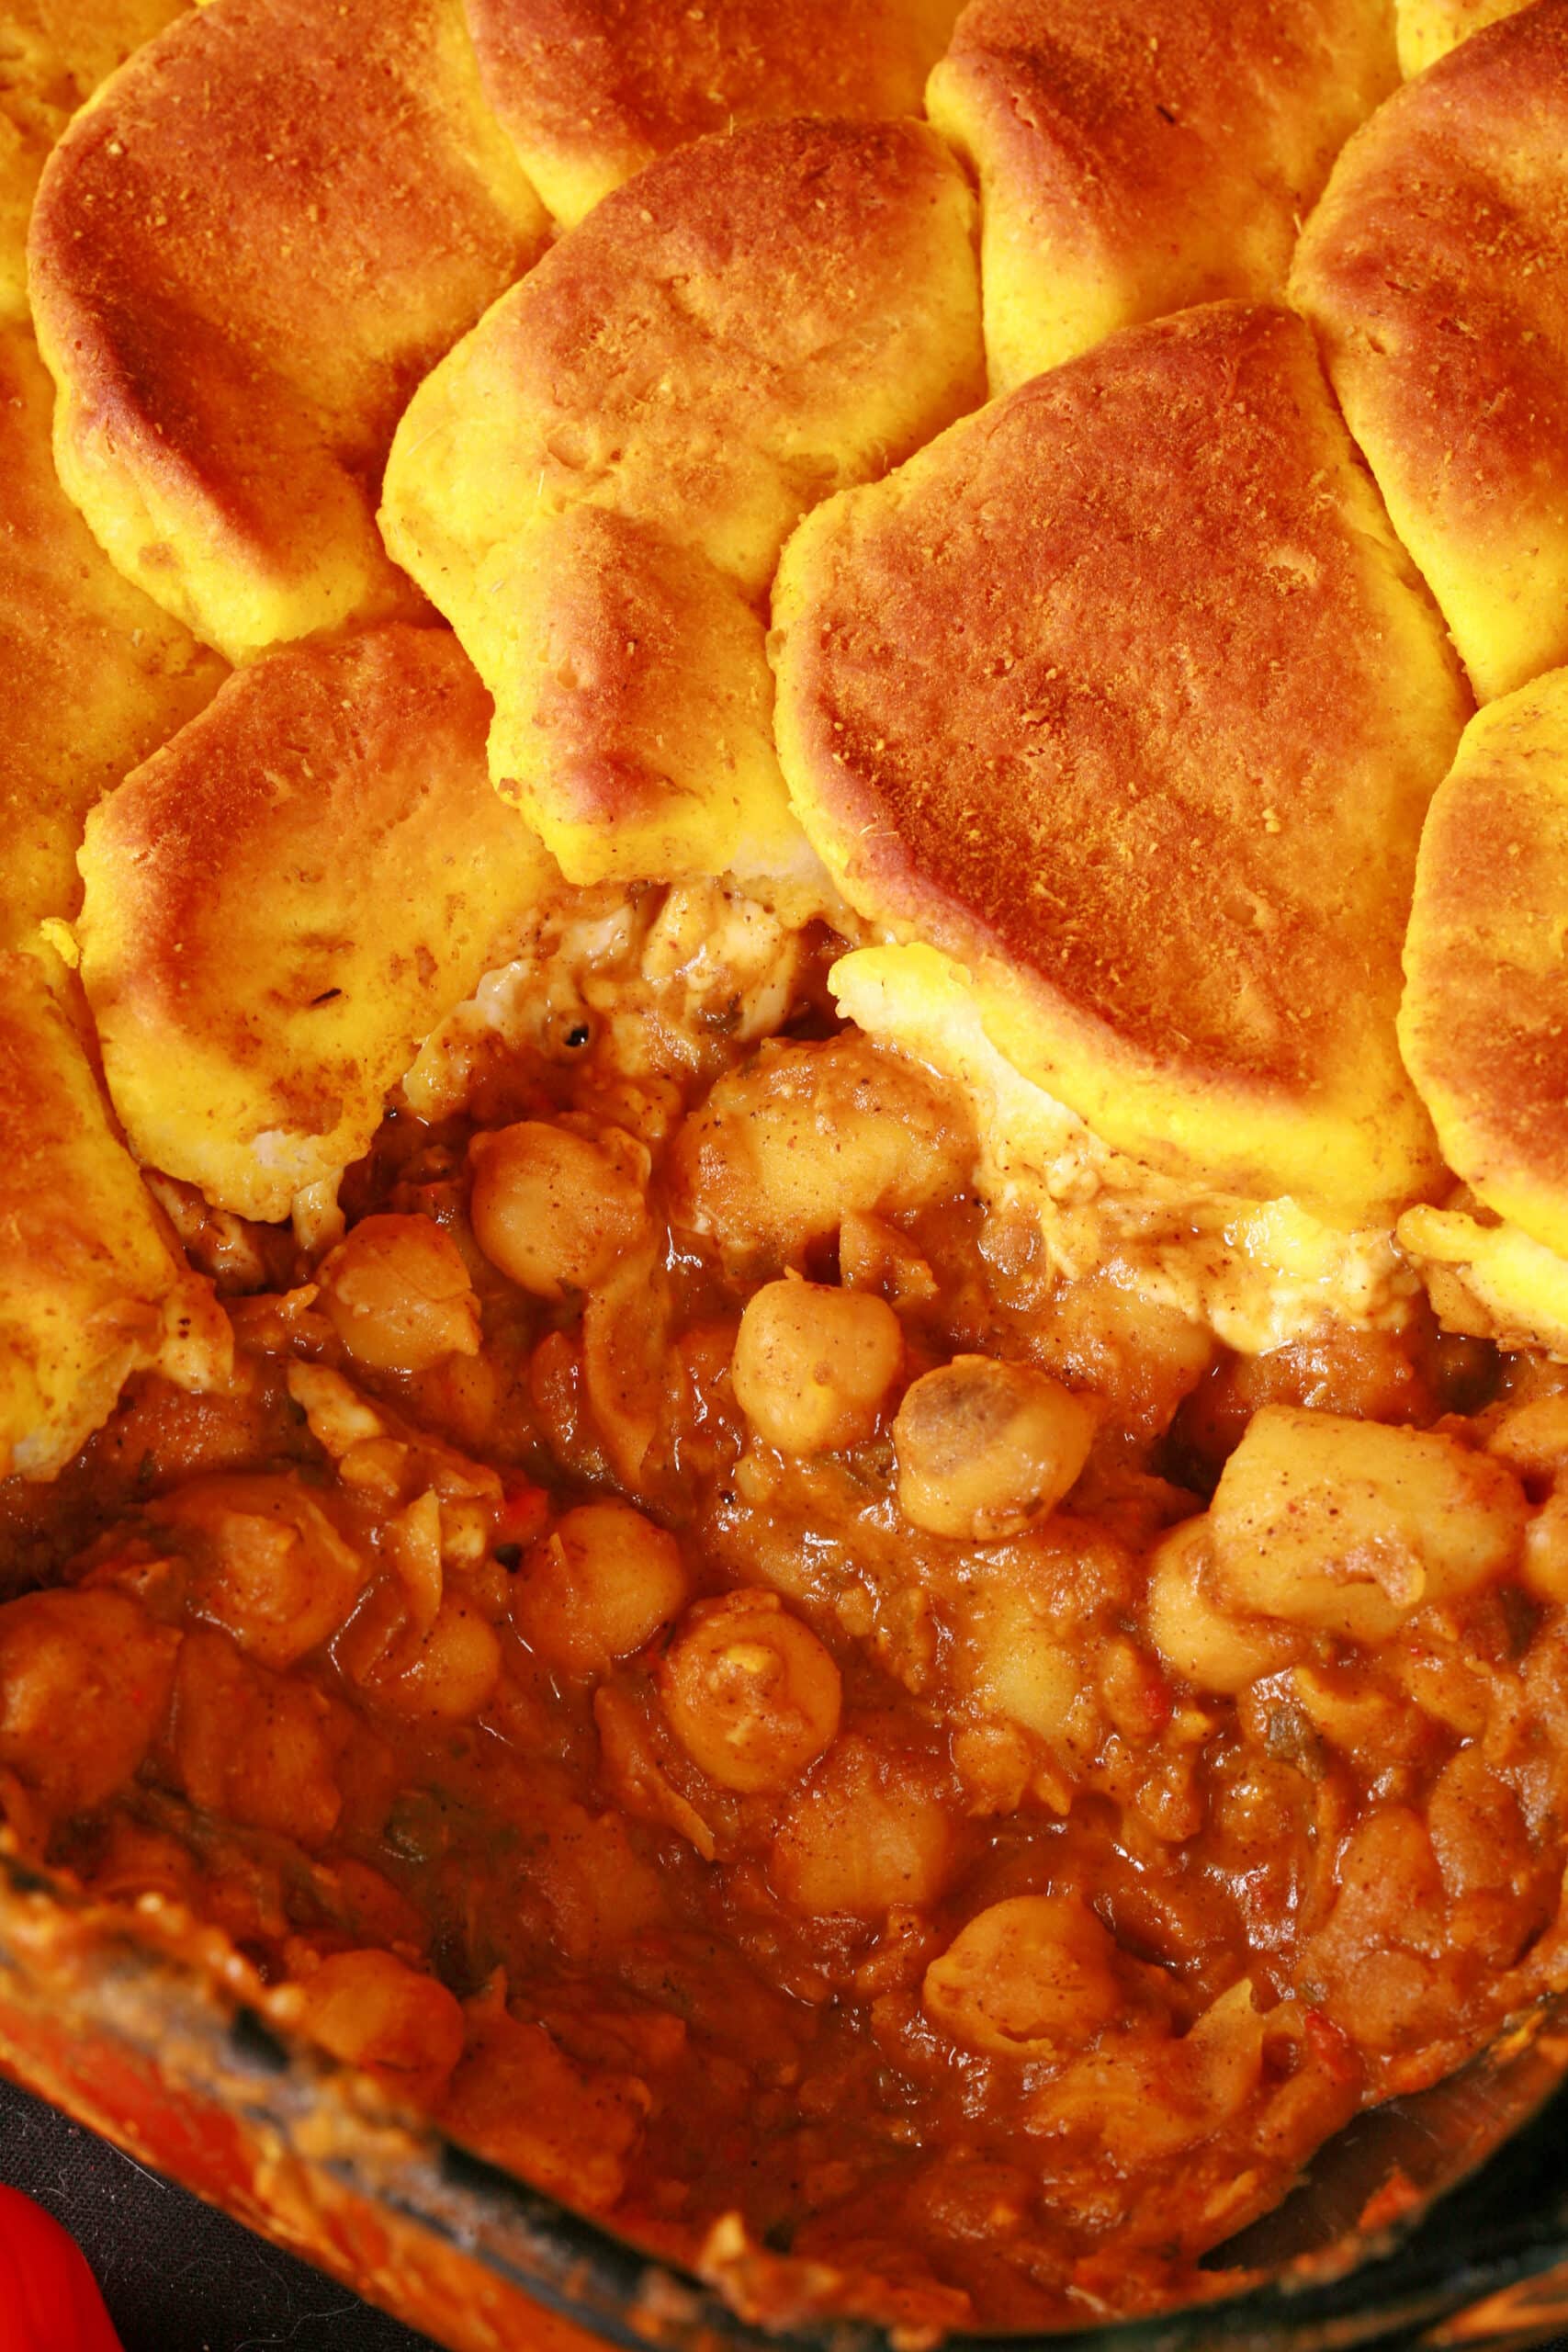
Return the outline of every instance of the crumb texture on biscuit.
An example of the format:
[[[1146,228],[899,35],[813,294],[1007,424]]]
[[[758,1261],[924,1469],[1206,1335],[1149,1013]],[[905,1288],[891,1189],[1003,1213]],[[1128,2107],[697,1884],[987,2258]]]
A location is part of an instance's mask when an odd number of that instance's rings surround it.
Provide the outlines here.
[[[1114,330],[1217,298],[1274,298],[1283,288],[1301,216],[1318,197],[1338,148],[1398,80],[1392,20],[1384,0],[971,0],[927,88],[930,118],[973,166],[981,185],[987,343],[992,390],[1003,391],[1087,350]]]
[[[420,378],[541,250],[547,217],[483,98],[458,0],[220,0],[184,17],[135,58],[73,123],[46,168],[31,228],[30,273],[39,344],[60,387],[55,450],[62,481],[118,566],[205,640],[240,660],[276,640],[417,608],[412,591],[388,561],[373,522],[381,468],[398,415]]]
[[[44,919],[73,915],[80,890],[74,857],[87,812],[102,795],[206,704],[224,676],[223,663],[114,570],[58,485],[51,452],[52,388],[27,332],[0,328],[0,696],[6,720],[0,750],[0,950],[29,946]]]
[[[46,1479],[59,1471],[107,1416],[127,1376],[156,1363],[188,1385],[206,1385],[223,1375],[229,1329],[206,1284],[189,1273],[166,1238],[137,1169],[110,1126],[88,1058],[31,956],[0,955],[0,1120],[7,1143],[0,1180],[0,1474]]]
[[[503,954],[554,878],[549,860],[524,820],[490,788],[483,755],[490,701],[449,632],[393,625],[333,644],[281,649],[231,679],[204,713],[102,803],[87,824],[80,965],[115,1106],[139,1159],[198,1186],[212,1204],[261,1219],[284,1218],[297,1192],[334,1177],[367,1148],[391,1090],[427,1035]]]
[[[382,520],[391,551],[451,621],[497,701],[491,770],[518,797],[573,882],[734,869],[750,843],[792,861],[801,851],[765,729],[772,696],[758,614],[785,536],[816,502],[897,461],[983,395],[973,200],[953,156],[922,124],[791,123],[700,141],[653,165],[570,232],[421,387],[400,427],[389,463]]]
[[[1481,700],[1506,693],[1568,658],[1568,0],[1545,0],[1477,34],[1393,98],[1347,148],[1300,242],[1291,296],[1317,329],[1347,420],[1375,474],[1393,523],[1440,605]]]
[[[850,492],[808,519],[786,549],[775,595],[780,752],[797,810],[846,897],[870,921],[946,951],[970,973],[995,1042],[1113,1145],[1160,1168],[1258,1198],[1289,1193],[1359,1221],[1420,1190],[1438,1169],[1431,1131],[1399,1062],[1394,1035],[1400,952],[1422,813],[1461,731],[1468,704],[1438,622],[1353,456],[1303,324],[1282,311],[1224,304],[1126,334],[965,420],[883,483]]]
[[[1468,727],[1451,771],[1434,797],[1424,830],[1405,954],[1407,983],[1399,1023],[1404,1059],[1429,1111],[1450,1165],[1486,1206],[1545,1246],[1568,1257],[1568,670],[1561,670],[1487,707]]]
[[[1406,78],[1413,78],[1475,33],[1532,4],[1530,0],[1395,0],[1400,69]]]
[[[890,119],[919,114],[925,77],[947,45],[962,0],[467,0],[468,15],[488,94],[535,185],[556,218],[570,227],[615,187],[664,153],[709,133],[798,116]]]
[[[75,110],[131,52],[184,13],[190,0],[7,0],[0,25],[0,323],[28,319],[26,243],[34,194],[45,160]]]

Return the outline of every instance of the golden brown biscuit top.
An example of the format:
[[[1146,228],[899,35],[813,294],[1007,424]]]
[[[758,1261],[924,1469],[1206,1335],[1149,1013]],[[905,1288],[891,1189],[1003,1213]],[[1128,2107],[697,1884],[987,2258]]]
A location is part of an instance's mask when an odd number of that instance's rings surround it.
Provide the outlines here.
[[[83,850],[82,974],[99,1034],[107,1083],[127,1134],[145,1162],[200,1184],[209,1199],[246,1215],[281,1219],[298,1190],[336,1174],[368,1144],[387,1098],[428,1033],[509,945],[512,926],[555,880],[550,863],[525,822],[490,788],[483,753],[490,699],[448,631],[392,626],[332,643],[279,649],[230,680],[209,707],[93,812]]]
[[[1404,539],[1431,583],[1482,698],[1507,691],[1568,656],[1568,5],[1546,0],[1475,35],[1394,96],[1345,149],[1323,202],[1305,230],[1292,276],[1292,296],[1320,334],[1337,391]]]
[[[223,664],[114,570],[60,488],[51,456],[51,386],[25,330],[0,330],[0,703],[6,714],[0,752],[0,947],[31,945],[41,920],[73,914],[79,891],[74,858],[86,812],[132,766],[200,708],[223,679]]]
[[[1190,6],[1176,0],[1118,0],[1090,8],[1078,0],[971,0],[928,87],[931,119],[971,161],[981,180],[985,219],[987,344],[993,389],[1002,390],[1082,351],[1118,327],[1222,296],[1273,297],[1282,285],[1301,214],[1316,198],[1341,141],[1397,81],[1392,17],[1382,0],[1242,0],[1229,7]]]
[[[1563,953],[1568,892],[1568,671],[1559,670],[1488,706],[1468,728],[1453,767],[1434,798],[1424,832],[1405,961],[1408,985],[1400,1016],[1406,1061],[1432,1112],[1450,1165],[1483,1203],[1550,1249],[1568,1254],[1568,976]]]
[[[384,524],[396,552],[446,610],[433,547],[447,538],[470,554],[502,544],[531,514],[600,503],[703,549],[750,595],[765,593],[784,535],[808,507],[863,469],[867,443],[897,458],[979,395],[975,273],[968,243],[971,201],[953,159],[930,130],[920,125],[793,121],[684,148],[659,163],[569,232],[427,380],[405,414],[388,471]]]
[[[183,12],[189,0],[8,0],[0,25],[0,319],[28,317],[25,246],[33,195],[43,163],[74,109],[134,51]]]
[[[237,650],[409,600],[375,544],[369,514],[396,416],[423,374],[539,250],[545,217],[480,95],[457,0],[217,0],[139,52],[51,158],[34,217],[29,270],[40,344],[63,392],[59,455],[68,486],[117,560],[209,639]],[[253,582],[301,581],[347,560],[368,577],[303,608],[292,628],[246,615],[244,594]]]
[[[552,213],[570,225],[611,189],[660,154],[712,132],[796,115],[888,118],[919,113],[924,80],[950,35],[961,0],[711,0],[698,8],[682,0],[467,0],[468,19],[489,96]]]
[[[976,965],[995,958],[1116,1064],[1307,1098],[1326,1085],[1345,1035],[1378,1031],[1382,1088],[1399,1087],[1393,1038],[1398,958],[1421,814],[1456,741],[1465,705],[1436,627],[1353,459],[1303,328],[1285,312],[1222,305],[1124,334],[961,424],[885,485],[851,495],[810,520],[787,553],[774,616],[783,624],[781,737],[786,776],[812,835],[860,910]]]

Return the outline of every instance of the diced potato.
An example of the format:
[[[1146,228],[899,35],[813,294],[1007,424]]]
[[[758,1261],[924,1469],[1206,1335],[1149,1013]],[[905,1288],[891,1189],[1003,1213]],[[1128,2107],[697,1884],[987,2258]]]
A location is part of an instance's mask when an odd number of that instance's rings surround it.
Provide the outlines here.
[[[1151,1638],[1166,1661],[1199,1690],[1235,1694],[1282,1664],[1280,1629],[1243,1615],[1237,1618],[1218,1603],[1212,1589],[1214,1579],[1213,1532],[1208,1518],[1200,1517],[1183,1522],[1164,1536],[1152,1555],[1146,1621]]]
[[[1287,1407],[1268,1407],[1256,1415],[1220,1481],[1212,1510],[1216,1592],[1232,1606],[1363,1642],[1390,1636],[1421,1604],[1457,1598],[1512,1569],[1522,1545],[1527,1505],[1517,1483],[1502,1465],[1442,1434],[1356,1421]]]

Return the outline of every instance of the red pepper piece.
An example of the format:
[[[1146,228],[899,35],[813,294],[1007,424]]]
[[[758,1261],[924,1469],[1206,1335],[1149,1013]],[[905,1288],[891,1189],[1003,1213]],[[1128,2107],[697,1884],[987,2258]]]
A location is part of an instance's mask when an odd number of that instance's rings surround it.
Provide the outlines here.
[[[544,1530],[549,1515],[549,1496],[546,1489],[524,1478],[514,1477],[505,1480],[501,1506],[497,1515],[494,1541],[497,1545],[525,1545],[534,1541]]]
[[[0,2185],[0,2352],[123,2352],[88,2266],[71,2236],[39,2207],[18,2191]]]

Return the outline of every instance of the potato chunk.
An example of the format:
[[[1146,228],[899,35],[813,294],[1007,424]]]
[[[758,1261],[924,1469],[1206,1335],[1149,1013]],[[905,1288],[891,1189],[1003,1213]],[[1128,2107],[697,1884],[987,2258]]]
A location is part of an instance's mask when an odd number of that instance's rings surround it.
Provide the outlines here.
[[[1360,1641],[1374,1642],[1393,1634],[1422,1603],[1452,1600],[1509,1572],[1519,1555],[1526,1521],[1526,1501],[1517,1482],[1502,1465],[1439,1433],[1372,1424],[1286,1407],[1267,1407],[1256,1416],[1222,1476],[1211,1511],[1216,1587],[1224,1600],[1240,1609]]]

